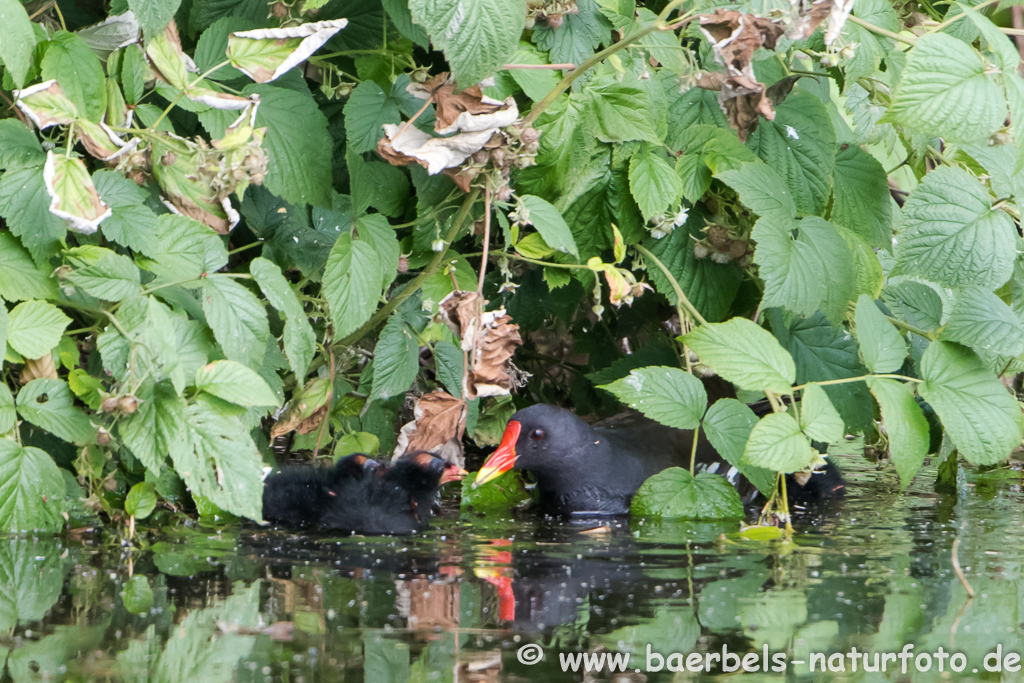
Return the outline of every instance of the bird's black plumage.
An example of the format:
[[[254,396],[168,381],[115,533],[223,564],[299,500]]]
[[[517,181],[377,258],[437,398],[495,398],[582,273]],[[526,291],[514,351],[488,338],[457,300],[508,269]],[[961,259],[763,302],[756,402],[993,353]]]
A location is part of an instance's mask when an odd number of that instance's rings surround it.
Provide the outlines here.
[[[460,479],[464,471],[427,452],[418,451],[406,455],[389,465],[382,465],[362,454],[348,456],[329,468],[299,467],[288,468],[266,479],[263,498],[263,514],[266,521],[283,526],[369,534],[406,534],[420,528],[429,520],[439,487],[444,483]]]

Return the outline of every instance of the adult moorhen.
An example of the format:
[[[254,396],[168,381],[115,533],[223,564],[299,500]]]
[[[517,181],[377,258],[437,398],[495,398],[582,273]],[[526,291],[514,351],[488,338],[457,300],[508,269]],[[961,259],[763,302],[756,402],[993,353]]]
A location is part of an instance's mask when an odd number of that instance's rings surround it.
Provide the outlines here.
[[[618,416],[590,425],[569,411],[554,405],[538,404],[519,411],[511,417],[498,449],[489,457],[479,472],[475,484],[480,485],[513,468],[530,472],[536,477],[540,506],[545,514],[556,516],[576,514],[618,515],[628,514],[632,497],[647,478],[671,466],[688,466],[692,447],[693,432],[667,427],[636,413]],[[836,466],[829,462],[827,467],[812,476],[802,485],[791,475],[786,475],[791,506],[804,506],[826,497],[841,495],[844,484]],[[721,473],[736,487],[744,502],[752,502],[758,490],[719,455],[701,433],[697,446],[697,472]]]
[[[430,518],[438,490],[445,483],[462,480],[466,471],[425,451],[415,451],[401,457],[389,465],[383,465],[363,454],[354,454],[341,459],[331,468],[298,467],[288,468],[268,478],[265,483],[263,498],[263,514],[265,521],[289,527],[308,528],[373,535],[394,535],[410,533],[422,527]]]

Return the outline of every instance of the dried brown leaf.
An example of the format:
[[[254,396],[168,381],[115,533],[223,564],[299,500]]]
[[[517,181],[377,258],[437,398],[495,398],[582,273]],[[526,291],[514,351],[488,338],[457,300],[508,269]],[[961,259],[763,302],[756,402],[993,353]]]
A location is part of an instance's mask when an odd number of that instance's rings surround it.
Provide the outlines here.
[[[464,463],[462,439],[464,433],[467,408],[464,400],[458,399],[443,391],[439,390],[419,398],[414,409],[414,420],[404,425],[400,433],[395,453],[396,457],[412,451],[429,451],[436,454],[444,460],[462,467]]]
[[[58,379],[58,376],[51,352],[37,359],[25,359],[25,363],[19,379],[20,384],[24,385],[33,380],[41,378],[52,379]]]

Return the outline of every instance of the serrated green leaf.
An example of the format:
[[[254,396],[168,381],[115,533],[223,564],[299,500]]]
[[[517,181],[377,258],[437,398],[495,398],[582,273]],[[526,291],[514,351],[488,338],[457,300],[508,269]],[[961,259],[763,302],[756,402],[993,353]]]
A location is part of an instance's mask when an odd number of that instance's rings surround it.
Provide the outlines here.
[[[14,427],[16,420],[16,415],[14,398],[8,386],[4,383],[0,382],[0,435],[6,434]]]
[[[126,103],[133,105],[138,104],[144,93],[146,69],[145,58],[142,50],[134,46],[129,46],[123,51],[120,74],[122,86]]]
[[[137,19],[147,41],[161,33],[175,14],[182,0],[127,0],[129,8],[133,11]]]
[[[792,358],[768,331],[749,320],[737,317],[723,323],[702,325],[684,337],[684,341],[699,357],[701,362],[711,367],[722,377],[743,389],[755,391],[770,391],[780,394],[789,394],[795,378],[795,367]]]
[[[408,0],[383,0],[382,4],[388,16],[402,34],[424,49],[429,49],[429,40],[426,30],[421,26],[413,22]]]
[[[100,122],[106,109],[107,97],[105,82],[105,74],[98,58],[81,37],[65,31],[57,31],[47,45],[41,64],[41,74],[44,81],[56,79],[65,95],[72,101],[83,116],[94,122]]]
[[[526,11],[526,0],[410,0],[409,5],[413,20],[426,28],[434,45],[444,52],[460,89],[475,85],[492,74],[512,57],[515,52],[525,25]]]
[[[651,103],[648,94],[640,88],[614,82],[606,81],[589,85],[584,90],[584,119],[592,129],[593,134],[602,142],[646,141],[657,145],[661,143],[649,114]]]
[[[56,307],[46,301],[30,300],[18,305],[10,311],[8,328],[7,343],[16,351],[27,358],[33,359],[40,358],[51,351],[57,344],[71,320]]]
[[[345,120],[345,130],[350,149],[358,154],[376,150],[378,141],[384,136],[382,124],[393,124],[402,121],[397,101],[391,99],[374,81],[363,81],[352,92],[344,108]]]
[[[156,505],[156,493],[155,484],[150,482],[140,482],[131,488],[125,500],[125,512],[137,519],[145,519],[152,513]]]
[[[32,63],[33,50],[36,44],[36,40],[31,21],[23,5],[16,0],[0,0],[0,26],[4,27],[0,34],[0,59],[11,74],[14,85],[20,88],[25,86],[28,73]]]
[[[629,167],[629,182],[631,192],[638,205],[645,220],[650,221],[654,216],[665,213],[676,208],[683,193],[683,183],[667,160],[662,150],[650,147],[646,147],[631,157]]]
[[[994,80],[987,74],[984,60],[969,46],[953,37],[939,33],[929,33],[920,37],[908,53],[908,63],[893,96],[893,101],[888,114],[884,118],[929,135],[940,136],[951,141],[970,141],[988,137],[1001,127],[1006,117],[1006,102]]]
[[[327,299],[336,338],[342,338],[353,332],[366,322],[375,311],[383,289],[379,257],[373,245],[363,239],[352,239],[351,233],[344,233],[338,239],[332,249],[326,265],[323,280],[323,295]]]
[[[4,273],[0,281],[0,297],[9,301],[14,301],[38,298],[46,298],[57,295],[54,281],[49,278],[49,274],[37,265],[15,236],[7,232],[0,232],[0,272]]]
[[[895,466],[900,477],[902,487],[906,488],[922,465],[929,448],[929,426],[922,410],[914,398],[910,384],[904,384],[891,379],[869,378],[866,382],[879,404],[888,439],[890,457]]]
[[[538,48],[548,52],[553,63],[568,63],[579,65],[593,54],[602,43],[611,43],[611,25],[599,11],[594,0],[576,0],[576,13],[564,13],[562,26],[556,29],[549,26],[536,26],[533,32],[533,41]]]
[[[1010,276],[1015,255],[1015,227],[1009,215],[993,206],[987,190],[976,178],[963,169],[943,166],[927,174],[922,182],[910,195],[904,205],[900,239],[896,250],[898,274],[916,275],[950,287],[975,284],[992,290],[1001,286]]]
[[[738,167],[714,172],[714,176],[737,191],[743,205],[759,216],[791,221],[796,214],[796,206],[788,188],[774,171],[761,161],[742,164]]]
[[[888,183],[884,168],[874,157],[857,145],[843,145],[836,153],[834,187],[831,221],[850,230],[861,237],[872,247],[890,249],[892,244],[892,204],[888,190]]]
[[[872,299],[866,295],[861,295],[858,300],[855,316],[856,329],[861,355],[867,368],[873,373],[889,373],[897,371],[902,366],[907,354],[906,343],[898,331],[886,318]]]
[[[702,473],[692,477],[688,471],[678,467],[672,467],[658,473],[645,481],[632,500],[631,511],[632,516],[700,519],[704,520],[741,518],[744,514],[742,501],[735,489],[725,478],[715,474]]]
[[[107,239],[129,248],[152,259],[159,258],[162,253],[157,236],[161,230],[157,216],[145,203],[148,193],[132,181],[116,172],[108,170],[99,170],[93,174],[93,183],[103,202],[111,208],[111,215],[101,223],[100,230]]]
[[[68,442],[80,445],[91,443],[95,440],[96,429],[82,410],[74,405],[74,397],[68,385],[63,380],[49,379],[35,379],[26,384],[19,392],[17,398],[17,410],[22,417],[37,426]]]
[[[490,481],[485,486],[473,487],[478,473],[474,472],[462,480],[461,487],[461,508],[465,510],[470,509],[478,513],[491,512],[507,512],[529,501],[532,497],[525,487],[521,475],[516,471],[509,471]]]
[[[403,316],[397,310],[390,318],[382,331],[375,350],[373,379],[371,399],[383,399],[408,391],[418,373],[419,344],[413,331],[405,324]]]
[[[179,397],[169,382],[154,383],[148,380],[139,388],[137,396],[139,402],[135,413],[125,416],[118,423],[119,435],[124,443],[148,470],[158,474],[166,457],[176,449],[184,447],[188,437],[185,431],[185,401]]]
[[[35,261],[44,262],[60,250],[67,230],[65,222],[49,211],[51,199],[45,187],[42,165],[7,170],[0,179],[0,214],[4,217],[11,232],[20,237],[22,243],[32,254]]]
[[[988,48],[996,58],[996,62],[1003,71],[1014,73],[1021,60],[1020,54],[1008,35],[1004,34],[990,19],[967,4],[957,1],[956,6],[976,25],[984,41],[988,44]]]
[[[579,257],[579,252],[571,231],[561,213],[553,205],[538,197],[531,195],[524,195],[519,197],[528,210],[530,223],[535,227],[547,245],[557,251]]]
[[[990,465],[1003,461],[1020,443],[1024,429],[1024,416],[1017,402],[977,355],[965,347],[948,342],[938,341],[931,343],[923,355],[920,366],[922,381],[918,389],[921,396],[933,407],[948,435],[959,452],[973,464]]]
[[[45,160],[45,153],[35,133],[24,123],[14,118],[0,120],[0,170],[7,169],[18,169],[28,167],[40,167]]]
[[[0,439],[0,529],[5,533],[56,532],[63,528],[64,520],[61,514],[64,510],[65,485],[60,470],[47,453],[35,447],[23,448],[14,441]],[[40,618],[45,613],[44,609],[39,612]]]
[[[220,274],[210,274],[204,281],[202,292],[202,306],[209,325],[227,357],[249,366],[258,366],[262,361],[270,334],[266,312],[261,302],[247,289],[232,279]]]
[[[231,360],[219,360],[206,365],[197,372],[195,383],[196,388],[234,404],[247,407],[277,407],[281,403],[262,377],[245,365]]]
[[[612,383],[598,387],[611,393],[622,402],[661,424],[680,429],[691,430],[698,426],[707,406],[707,394],[702,383],[693,375],[678,368],[654,366],[632,370],[629,375]]]
[[[290,284],[284,277],[279,267],[273,262],[261,257],[256,257],[250,264],[250,272],[271,304],[288,318],[306,319],[304,310]]]
[[[802,430],[810,439],[827,443],[834,443],[840,441],[845,433],[843,420],[832,404],[824,390],[819,384],[810,384],[803,391],[800,407],[800,425]]]
[[[67,275],[67,280],[99,299],[116,302],[139,293],[141,289],[139,270],[130,258],[116,253],[109,253],[96,262],[83,268],[76,269]]]
[[[948,317],[951,306],[947,301],[947,294],[937,285],[927,281],[909,277],[892,277],[882,291],[882,299],[896,317],[925,332],[935,332],[943,325]]]
[[[701,423],[706,438],[720,455],[731,465],[739,470],[741,474],[754,484],[763,495],[770,496],[775,488],[777,475],[770,470],[743,464],[742,460],[747,441],[753,427],[759,420],[749,406],[734,398],[724,398],[717,401],[709,407]]]
[[[969,286],[956,289],[952,310],[939,338],[968,346],[980,353],[995,354],[1003,356],[1016,356],[1024,352],[1024,332],[1020,321],[1008,305],[994,293],[982,287]]]
[[[809,469],[820,457],[813,449],[794,418],[786,413],[772,413],[761,419],[752,430],[744,452],[743,463],[785,473],[799,472]]]
[[[463,351],[453,343],[446,341],[439,341],[434,348],[435,370],[437,378],[443,383],[449,394],[457,398],[462,398],[462,380],[465,362]]]
[[[557,71],[550,69],[510,69],[509,72],[515,81],[529,98],[535,102],[542,100],[557,84],[560,79]],[[521,40],[515,54],[509,63],[514,64],[546,65],[551,63],[546,55],[531,44]]]
[[[206,273],[214,273],[225,265],[228,260],[227,252],[221,239],[211,228],[189,218],[172,214],[160,215],[157,221],[157,247],[159,251],[156,259],[138,259],[139,265],[167,281],[176,282],[199,278]]]
[[[819,98],[798,88],[777,107],[774,119],[761,121],[747,140],[747,145],[756,152],[761,159],[780,176],[788,189],[798,211],[809,215],[822,213],[829,199],[835,162],[835,133],[825,106]]]

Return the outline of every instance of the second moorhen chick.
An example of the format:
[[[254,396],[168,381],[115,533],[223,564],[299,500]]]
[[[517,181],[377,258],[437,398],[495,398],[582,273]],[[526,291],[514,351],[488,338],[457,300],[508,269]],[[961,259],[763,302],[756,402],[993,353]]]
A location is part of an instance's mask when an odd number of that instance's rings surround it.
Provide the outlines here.
[[[589,425],[570,411],[553,405],[538,404],[516,412],[509,421],[498,449],[490,456],[478,474],[475,485],[480,485],[513,468],[530,472],[536,477],[541,509],[544,513],[557,516],[575,514],[628,515],[632,497],[647,478],[671,466],[686,466],[690,460],[693,432],[666,427],[639,414],[629,414]],[[836,495],[843,487],[842,477],[830,462],[822,473],[812,475],[803,487],[790,475],[786,475],[791,504],[805,505],[811,502],[810,498]],[[722,458],[701,433],[697,446],[697,471],[721,473],[735,486],[745,502],[751,502],[757,495],[757,489]]]
[[[422,527],[430,518],[438,490],[445,483],[461,480],[466,474],[464,470],[425,451],[416,451],[405,455],[388,465],[382,465],[362,454],[354,454],[341,459],[332,468],[295,467],[286,469],[268,478],[265,484],[263,499],[263,514],[266,521],[288,527],[309,528],[374,535],[393,535],[410,533]]]

